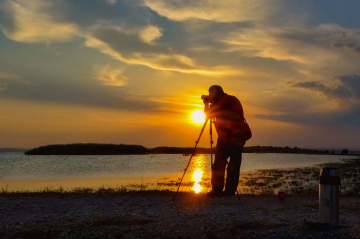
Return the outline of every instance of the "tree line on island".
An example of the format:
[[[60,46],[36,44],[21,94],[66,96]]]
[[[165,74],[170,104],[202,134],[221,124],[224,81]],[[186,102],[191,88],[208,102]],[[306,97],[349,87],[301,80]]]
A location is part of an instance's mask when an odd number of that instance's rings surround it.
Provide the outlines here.
[[[113,144],[96,144],[91,143],[87,144],[63,144],[43,146],[29,150],[24,153],[27,155],[133,155],[156,154],[192,154],[194,148],[184,147],[186,148],[176,147],[164,147],[149,148],[139,145]],[[305,154],[334,154],[335,151],[311,149],[303,149],[296,147],[284,147],[262,146],[250,146],[248,147],[244,147],[243,153],[282,153]],[[215,153],[215,148],[212,149],[208,148],[196,148],[196,154],[206,154]],[[350,152],[345,148],[340,154],[347,154]]]

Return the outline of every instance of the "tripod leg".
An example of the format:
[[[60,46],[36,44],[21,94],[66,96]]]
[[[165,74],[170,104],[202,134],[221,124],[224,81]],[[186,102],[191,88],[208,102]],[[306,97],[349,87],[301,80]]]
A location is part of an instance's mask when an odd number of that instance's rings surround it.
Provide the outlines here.
[[[182,177],[176,192],[174,196],[173,200],[174,202],[177,195],[179,190],[184,177],[189,166],[192,158],[195,154],[196,153],[196,149],[201,137],[204,130],[208,121],[209,120],[206,120],[202,128],[199,136],[196,142],[194,143],[196,143],[191,156],[185,169]]]
[[[214,120],[210,119],[210,138],[211,152],[211,169],[213,166],[213,152],[212,154],[213,148],[213,141],[212,134],[213,136],[212,131],[212,127],[213,121]]]

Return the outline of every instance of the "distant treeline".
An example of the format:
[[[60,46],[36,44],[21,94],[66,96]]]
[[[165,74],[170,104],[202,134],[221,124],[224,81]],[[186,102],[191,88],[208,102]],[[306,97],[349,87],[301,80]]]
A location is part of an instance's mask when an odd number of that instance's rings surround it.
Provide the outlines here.
[[[118,145],[112,144],[66,144],[64,145],[52,145],[42,146],[25,152],[25,154],[30,155],[131,155],[148,154],[149,150],[143,146],[137,145],[126,145],[122,144]]]
[[[24,152],[28,155],[132,155],[155,154],[191,154],[195,148],[166,147],[158,147],[150,149],[140,145],[129,145],[121,144],[117,145],[113,144],[66,144],[62,145],[53,145],[43,146]],[[244,153],[281,153],[304,154],[335,154],[327,150],[303,149],[296,147],[284,147],[262,146],[251,146],[244,148]],[[211,148],[196,148],[196,154],[206,154],[215,153],[215,146],[211,152]],[[347,154],[347,151],[343,150],[342,154]]]
[[[168,147],[162,146],[164,147],[158,147],[151,149],[149,149],[149,153],[154,154],[192,154],[194,149],[195,148],[191,148],[185,147],[187,148],[173,147]],[[196,148],[196,154],[209,154],[211,153],[211,149],[209,148]],[[215,148],[213,148],[212,152],[215,153]]]
[[[302,154],[329,154],[332,153],[327,150],[308,149],[304,149],[296,147],[287,147],[289,146],[284,147],[264,146],[253,146],[249,147],[245,147],[243,151],[243,152],[248,153],[283,153]]]

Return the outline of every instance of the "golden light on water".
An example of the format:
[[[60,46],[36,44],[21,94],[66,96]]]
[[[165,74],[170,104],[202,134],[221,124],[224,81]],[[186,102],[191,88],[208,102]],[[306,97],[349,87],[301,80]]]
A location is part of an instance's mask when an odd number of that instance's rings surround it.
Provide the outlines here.
[[[195,185],[193,187],[194,192],[197,194],[201,191],[202,188],[201,187],[198,183],[195,183]]]
[[[194,157],[192,163],[192,180],[191,180],[194,184],[192,188],[192,189],[195,193],[199,193],[206,189],[206,186],[203,185],[201,186],[202,183],[204,183],[204,179],[206,181],[208,165],[207,164],[207,159],[205,155],[199,154]]]
[[[203,173],[204,172],[200,169],[196,169],[196,170],[193,174],[193,179],[195,183],[193,187],[193,189],[195,193],[199,193],[200,192],[202,188],[199,183],[200,183]]]
[[[205,122],[205,115],[203,111],[204,110],[193,110],[191,114],[191,118],[192,122],[197,124],[201,124]]]

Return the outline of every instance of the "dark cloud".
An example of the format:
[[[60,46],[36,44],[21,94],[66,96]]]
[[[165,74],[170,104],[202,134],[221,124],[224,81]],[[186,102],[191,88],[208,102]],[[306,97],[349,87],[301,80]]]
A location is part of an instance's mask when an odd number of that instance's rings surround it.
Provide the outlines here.
[[[331,98],[340,99],[347,99],[356,98],[360,101],[360,75],[353,74],[355,75],[346,75],[338,77],[339,83],[331,86],[319,82],[311,81],[294,83],[292,86],[295,87],[307,89],[312,91],[319,92]]]
[[[354,97],[360,99],[360,75],[352,74],[354,75],[348,75],[342,76],[339,78],[344,85],[345,85],[351,90],[353,98]]]
[[[0,1],[0,27],[1,27],[3,31],[11,31],[16,28],[16,24],[15,17],[11,12],[5,11],[5,9],[3,6],[4,3],[1,3]]]
[[[336,28],[338,29],[334,28],[334,31],[326,33],[324,37],[323,38],[330,42],[331,46],[335,48],[343,48],[348,50],[351,52],[356,53],[360,53],[360,32],[359,30],[351,29],[345,29],[338,27]]]
[[[6,85],[0,93],[0,98],[4,98],[17,99],[65,104],[79,105],[89,107],[97,107],[129,111],[141,111],[156,112],[160,111],[162,104],[148,100],[147,98],[134,95],[116,87],[103,86],[95,84],[82,85],[74,83],[70,84],[63,83],[59,81],[39,81],[33,80],[32,83],[25,84],[20,82],[14,82],[7,81]]]
[[[257,118],[285,122],[298,124],[301,125],[311,125],[319,127],[329,127],[329,131],[332,128],[336,128],[336,129],[348,127],[356,127],[356,128],[360,127],[360,106],[354,106],[353,108],[341,111],[329,113],[320,113],[316,114],[316,113],[311,114],[303,113],[299,113],[295,112],[290,114],[274,115],[268,115],[260,114],[254,116]]]
[[[354,53],[355,53],[359,54],[360,52],[360,39],[359,42],[352,42],[348,43],[340,42],[339,41],[332,44],[333,47],[338,48],[345,48]]]
[[[161,54],[168,53],[164,48],[154,45],[148,44],[141,40],[137,33],[125,33],[130,29],[119,30],[115,27],[99,26],[92,32],[92,36],[99,40],[108,44],[114,50],[120,53],[125,57],[131,57],[133,53],[145,53],[143,54],[152,53],[157,53]]]
[[[314,24],[322,24],[325,22],[335,22],[344,27],[349,28],[358,28],[360,20],[360,14],[358,14],[359,4],[359,0],[347,0],[346,2],[336,1],[328,1],[324,2],[322,1],[300,0],[301,4],[307,4],[308,6],[309,17],[308,21]]]
[[[147,7],[141,5],[142,0],[118,1],[114,4],[107,4],[106,1],[92,0],[65,0],[68,6],[66,13],[66,18],[70,21],[76,23],[81,27],[87,27],[95,24],[101,22],[105,22],[110,23],[114,25],[133,26],[135,27],[148,25],[149,24],[153,24],[160,22],[158,14]],[[160,20],[163,22],[164,19]]]
[[[305,108],[299,111],[295,110],[289,113],[289,111],[282,114],[274,115],[267,115],[259,114],[255,116],[258,118],[293,123],[300,124],[333,127],[344,127],[349,126],[356,127],[360,127],[360,75],[353,74],[355,75],[346,75],[337,77],[338,83],[333,85],[326,85],[320,82],[312,81],[292,83],[293,87],[305,89],[315,92],[318,92],[326,96],[330,99],[339,101],[340,108],[329,113],[320,112],[318,113],[307,113]],[[287,106],[291,105],[288,101]]]

